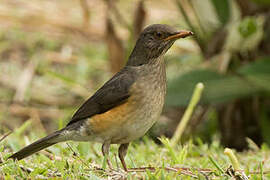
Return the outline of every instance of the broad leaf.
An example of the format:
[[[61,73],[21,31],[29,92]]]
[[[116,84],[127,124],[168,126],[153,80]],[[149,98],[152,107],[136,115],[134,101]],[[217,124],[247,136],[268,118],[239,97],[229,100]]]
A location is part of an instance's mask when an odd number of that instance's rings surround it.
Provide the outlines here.
[[[267,57],[260,60],[255,61],[254,63],[250,63],[242,67],[238,70],[237,74],[233,75],[224,75],[214,71],[206,70],[197,70],[191,71],[173,80],[168,83],[168,90],[166,102],[167,105],[176,106],[186,106],[190,99],[194,88],[197,83],[200,82],[204,83],[205,87],[201,99],[201,103],[206,104],[211,104],[224,103],[232,100],[254,95],[263,92],[270,92],[270,57]]]
[[[257,60],[253,63],[251,63],[240,68],[238,72],[248,80],[249,80],[250,83],[255,85],[263,89],[264,90],[270,91],[270,57],[267,57]]]
[[[195,86],[198,82],[203,82],[205,86],[201,99],[201,103],[206,104],[215,104],[222,103],[230,101],[234,99],[244,97],[253,94],[258,93],[260,89],[256,86],[253,86],[247,81],[241,77],[220,75],[219,73],[207,70],[195,70],[183,75],[176,79],[172,81],[168,84],[168,90],[166,102],[167,105],[176,106],[186,106],[190,100],[193,90]]]

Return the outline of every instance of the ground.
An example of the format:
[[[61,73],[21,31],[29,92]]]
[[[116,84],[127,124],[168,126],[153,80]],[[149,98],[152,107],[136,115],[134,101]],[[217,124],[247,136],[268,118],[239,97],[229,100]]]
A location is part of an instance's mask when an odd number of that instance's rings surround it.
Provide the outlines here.
[[[110,158],[115,169],[110,171],[105,163],[101,153],[101,145],[97,143],[85,142],[81,143],[75,142],[70,142],[58,144],[20,161],[15,162],[11,159],[7,159],[11,154],[39,137],[42,137],[40,133],[33,133],[29,136],[24,136],[24,131],[31,128],[31,124],[27,123],[3,139],[0,143],[0,158],[1,162],[0,169],[0,179],[24,179],[28,178],[35,179],[39,178],[52,179],[56,178],[87,179],[119,179],[123,178],[132,179],[236,179],[245,179],[246,176],[250,179],[266,179],[270,178],[270,167],[269,148],[266,144],[259,148],[250,141],[250,150],[242,152],[234,152],[240,165],[240,170],[234,171],[233,163],[228,156],[224,153],[224,149],[217,140],[213,140],[211,144],[204,144],[200,139],[192,140],[182,145],[178,144],[175,148],[171,146],[169,140],[165,138],[161,138],[162,144],[157,144],[146,136],[138,141],[133,142],[129,148],[126,160],[128,166],[131,172],[126,173],[122,169],[121,164],[117,156],[117,146],[113,145],[111,148]]]

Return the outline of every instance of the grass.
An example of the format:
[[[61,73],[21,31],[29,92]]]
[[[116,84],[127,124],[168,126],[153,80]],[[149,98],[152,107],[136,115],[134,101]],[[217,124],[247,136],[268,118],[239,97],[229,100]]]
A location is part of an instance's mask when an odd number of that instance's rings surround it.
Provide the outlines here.
[[[250,150],[240,153],[236,153],[237,162],[239,162],[240,170],[235,171],[229,155],[224,154],[224,149],[216,138],[212,138],[211,144],[204,143],[199,138],[191,139],[187,143],[172,145],[166,138],[161,138],[162,145],[155,144],[151,139],[146,136],[141,139],[132,143],[129,149],[126,161],[129,168],[138,168],[128,173],[123,172],[117,156],[117,146],[112,146],[110,157],[115,168],[114,172],[107,170],[101,152],[101,145],[96,143],[83,143],[71,142],[58,144],[20,161],[16,162],[6,159],[13,153],[33,141],[46,135],[45,130],[41,129],[40,120],[47,120],[47,131],[51,132],[53,128],[57,127],[57,122],[59,129],[65,125],[64,121],[69,119],[76,105],[80,103],[98,87],[89,86],[89,84],[98,86],[108,78],[109,73],[104,75],[107,69],[101,68],[106,64],[103,46],[94,50],[87,44],[79,46],[73,45],[78,62],[75,67],[72,61],[67,63],[49,63],[50,56],[43,56],[44,53],[49,55],[60,52],[64,45],[60,45],[59,41],[44,39],[37,36],[30,47],[26,47],[30,54],[35,51],[35,57],[38,62],[32,83],[25,93],[25,99],[30,106],[11,105],[7,103],[2,103],[0,111],[1,124],[0,147],[0,179],[40,179],[44,178],[55,179],[101,179],[125,177],[129,179],[222,179],[245,178],[245,174],[250,179],[265,179],[270,178],[270,162],[269,157],[270,151],[267,145],[258,148],[249,139]],[[24,66],[15,61],[8,60],[1,62],[1,68],[6,71],[2,75],[6,77],[8,81],[4,81],[5,88],[0,89],[1,101],[10,102],[16,90],[13,82],[17,82],[14,76],[20,73]],[[16,37],[15,40],[7,38],[4,42],[10,43],[10,45],[2,44],[3,52],[13,52],[12,43],[17,43]],[[3,132],[10,132],[6,129],[12,129],[25,120],[29,119],[8,136]],[[31,48],[38,47],[39,43],[48,45],[42,51]],[[28,34],[22,33],[25,39],[30,39]],[[17,31],[11,33],[16,35]],[[4,127],[9,124],[9,128]]]
[[[122,169],[121,164],[117,157],[117,146],[113,145],[111,148],[110,158],[115,169],[112,171],[104,168],[104,160],[101,153],[101,144],[95,143],[79,142],[71,142],[58,144],[20,161],[15,162],[7,158],[14,152],[38,138],[42,137],[41,133],[33,132],[28,136],[23,135],[26,130],[32,128],[31,123],[27,122],[8,136],[1,138],[0,147],[0,158],[1,162],[0,169],[0,178],[9,179],[28,179],[47,178],[52,179],[56,178],[87,179],[97,179],[116,178],[124,177],[128,179],[219,179],[245,179],[245,176],[255,180],[266,179],[270,178],[270,161],[269,156],[270,150],[268,146],[264,145],[259,149],[251,149],[247,151],[239,153],[234,153],[239,168],[236,172],[233,166],[235,159],[232,163],[229,156],[226,155],[218,140],[213,140],[211,144],[205,144],[199,139],[190,141],[182,145],[171,146],[170,141],[165,138],[161,138],[162,145],[158,145],[146,136],[139,140],[132,143],[127,154],[126,161],[129,168],[138,168],[131,171],[133,172],[125,173]]]
[[[0,67],[0,179],[118,179],[122,178],[133,179],[245,179],[247,175],[251,179],[270,179],[270,148],[265,144],[259,148],[249,139],[250,149],[244,152],[238,153],[225,150],[221,145],[216,135],[208,129],[207,136],[212,137],[210,145],[195,137],[184,143],[176,143],[181,137],[177,137],[173,144],[167,138],[160,138],[162,144],[155,144],[153,140],[146,136],[141,139],[131,143],[126,158],[127,167],[133,168],[131,172],[125,173],[117,156],[117,146],[113,145],[111,149],[110,158],[115,168],[113,172],[107,169],[101,151],[101,144],[91,142],[87,143],[70,142],[58,144],[20,161],[14,161],[7,159],[10,155],[26,145],[44,136],[49,132],[64,126],[76,108],[111,76],[107,62],[106,45],[102,42],[101,29],[96,30],[97,34],[89,31],[79,31],[90,39],[75,33],[80,29],[72,22],[76,21],[77,11],[70,11],[69,7],[67,16],[60,16],[54,20],[50,19],[51,14],[57,14],[62,11],[55,8],[55,13],[47,9],[54,6],[47,5],[43,14],[33,8],[29,15],[19,19],[14,15],[12,6],[7,6],[8,20],[0,32],[0,54],[1,58]],[[198,56],[194,54],[182,54],[184,60],[177,54],[177,61],[167,61],[168,65],[167,70],[169,79],[186,70],[198,67]],[[31,81],[25,81],[26,86],[24,92],[16,84],[24,79],[19,77],[25,72],[32,77]],[[36,13],[36,19],[42,19],[37,23],[26,19]],[[21,94],[22,103],[14,101],[14,94]],[[24,9],[35,3],[39,4],[42,1],[30,1],[28,6],[18,9]],[[34,73],[27,68],[33,62]],[[49,28],[38,25],[47,24]],[[15,129],[11,134],[8,129]],[[48,17],[43,19],[39,15]],[[72,9],[77,8],[72,4]],[[181,128],[181,134],[185,128]],[[178,22],[179,17],[175,16]]]

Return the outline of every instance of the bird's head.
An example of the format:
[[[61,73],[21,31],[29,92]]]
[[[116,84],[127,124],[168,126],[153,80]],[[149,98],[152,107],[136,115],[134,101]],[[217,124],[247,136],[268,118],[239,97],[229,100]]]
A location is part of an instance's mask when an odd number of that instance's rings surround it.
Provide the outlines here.
[[[185,30],[179,31],[176,30],[172,27],[167,25],[161,24],[154,24],[145,28],[142,33],[141,33],[131,54],[127,65],[132,65],[136,66],[149,63],[151,61],[165,54],[167,51],[173,44],[176,40],[180,38],[184,38],[194,34],[190,31],[183,31]]]

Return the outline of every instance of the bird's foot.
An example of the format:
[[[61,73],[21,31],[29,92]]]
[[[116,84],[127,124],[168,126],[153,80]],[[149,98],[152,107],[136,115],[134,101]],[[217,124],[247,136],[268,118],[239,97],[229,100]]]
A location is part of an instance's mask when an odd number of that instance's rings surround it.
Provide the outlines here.
[[[107,164],[110,170],[113,170],[113,167],[111,162],[108,158],[107,160]]]

